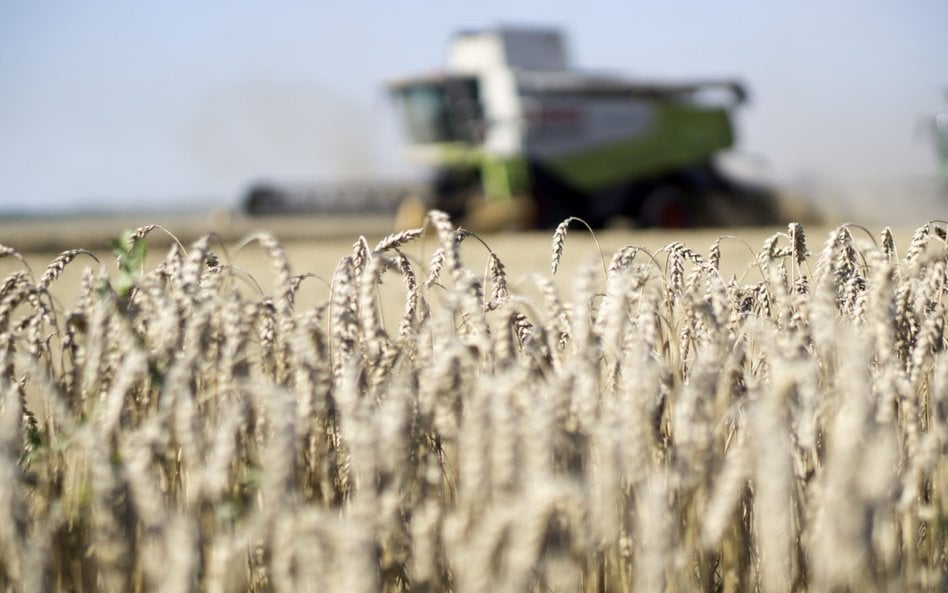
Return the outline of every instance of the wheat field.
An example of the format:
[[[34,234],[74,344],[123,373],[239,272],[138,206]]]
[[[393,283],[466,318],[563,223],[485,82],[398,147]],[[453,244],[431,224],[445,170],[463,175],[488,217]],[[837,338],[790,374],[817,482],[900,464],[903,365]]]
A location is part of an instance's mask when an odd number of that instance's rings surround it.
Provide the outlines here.
[[[703,245],[599,242],[575,219],[557,227],[539,264],[523,270],[519,242],[472,235],[435,210],[422,227],[370,242],[360,236],[324,274],[295,273],[285,245],[266,232],[228,246],[210,236],[157,253],[146,248],[167,230],[153,225],[137,228],[117,241],[112,255],[72,248],[45,262],[0,245],[6,276],[0,289],[0,590],[20,592],[459,592],[878,592],[948,591],[948,354],[945,330],[948,254],[944,222],[929,222],[904,239],[847,224],[813,238],[797,223],[754,244],[726,234]],[[252,252],[268,266],[246,266]]]

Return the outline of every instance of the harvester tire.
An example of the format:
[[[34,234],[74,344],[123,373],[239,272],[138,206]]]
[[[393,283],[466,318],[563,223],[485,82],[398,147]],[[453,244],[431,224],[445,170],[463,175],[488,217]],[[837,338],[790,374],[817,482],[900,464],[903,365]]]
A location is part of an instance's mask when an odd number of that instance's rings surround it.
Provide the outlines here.
[[[646,227],[669,228],[681,228],[692,226],[695,218],[691,208],[695,207],[694,201],[684,190],[674,187],[660,187],[654,191],[646,198],[639,215],[639,222]]]
[[[536,205],[532,199],[525,197],[495,200],[487,200],[482,197],[470,199],[466,207],[466,212],[461,221],[465,229],[480,233],[527,229],[532,227],[536,217]]]
[[[428,209],[428,207],[422,199],[417,196],[411,195],[401,201],[397,209],[395,216],[395,228],[399,231],[411,229],[420,227],[424,224]]]
[[[267,185],[258,185],[251,188],[248,193],[244,204],[244,208],[246,213],[252,216],[262,216],[275,214],[285,210],[286,206],[284,196],[280,190]]]

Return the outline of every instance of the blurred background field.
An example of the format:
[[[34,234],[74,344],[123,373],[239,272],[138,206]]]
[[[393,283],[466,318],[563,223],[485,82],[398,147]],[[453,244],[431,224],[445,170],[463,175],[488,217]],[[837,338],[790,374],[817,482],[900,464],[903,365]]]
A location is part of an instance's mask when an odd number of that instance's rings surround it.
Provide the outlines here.
[[[0,217],[83,215],[76,224],[95,227],[93,220],[119,212],[154,219],[173,212],[190,219],[175,228],[221,228],[206,218],[213,210],[234,213],[251,183],[262,180],[305,184],[376,178],[419,180],[430,172],[408,164],[402,154],[403,137],[384,83],[405,74],[440,70],[444,66],[446,41],[459,30],[503,24],[555,26],[569,34],[568,54],[580,69],[660,80],[735,78],[746,85],[750,101],[736,116],[737,147],[722,157],[726,166],[819,208],[829,220],[916,226],[948,210],[939,174],[935,116],[945,111],[948,4],[934,0],[905,3],[866,1],[780,3],[733,0],[713,3],[599,2],[560,6],[538,1],[431,4],[413,0],[388,7],[361,1],[328,9],[324,4],[289,1],[130,4],[107,0],[48,6],[13,1],[0,9]],[[60,245],[66,236],[42,226],[22,225]],[[16,244],[18,222],[3,226],[0,241]]]

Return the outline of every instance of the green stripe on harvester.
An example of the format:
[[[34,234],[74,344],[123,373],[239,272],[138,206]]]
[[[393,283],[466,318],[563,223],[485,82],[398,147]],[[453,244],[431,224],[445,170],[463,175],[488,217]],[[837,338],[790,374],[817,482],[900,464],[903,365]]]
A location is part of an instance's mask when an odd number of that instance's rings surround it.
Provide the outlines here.
[[[500,159],[485,157],[481,166],[482,182],[485,198],[493,200],[510,199],[517,195],[522,195],[528,192],[530,182],[525,160],[521,158]]]
[[[715,152],[731,147],[734,139],[728,113],[723,110],[710,110],[706,108],[690,108],[681,104],[656,107],[658,120],[654,127],[654,133],[593,148],[580,153],[551,159],[548,164],[564,181],[580,190],[591,191],[632,181],[639,178],[708,161]]]
[[[475,168],[480,167],[485,157],[484,152],[480,147],[474,147],[461,143],[455,142],[434,144],[437,148],[438,164],[450,167],[462,167]]]
[[[528,193],[531,184],[525,159],[521,156],[502,158],[490,156],[480,147],[474,147],[460,143],[443,143],[438,145],[438,158],[440,166],[475,169],[480,171],[482,185],[485,197],[492,200],[501,200]]]

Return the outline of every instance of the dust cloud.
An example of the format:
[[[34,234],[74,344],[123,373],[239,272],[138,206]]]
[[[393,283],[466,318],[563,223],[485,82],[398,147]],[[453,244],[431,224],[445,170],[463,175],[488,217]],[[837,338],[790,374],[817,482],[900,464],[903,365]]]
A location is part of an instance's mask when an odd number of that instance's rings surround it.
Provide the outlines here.
[[[193,154],[194,165],[200,168],[199,174],[235,186],[261,178],[277,180],[351,180],[377,177],[388,169],[385,157],[380,152],[378,137],[386,115],[380,105],[357,100],[332,88],[314,83],[256,80],[225,87],[207,96],[200,104],[186,129],[185,144]]]

